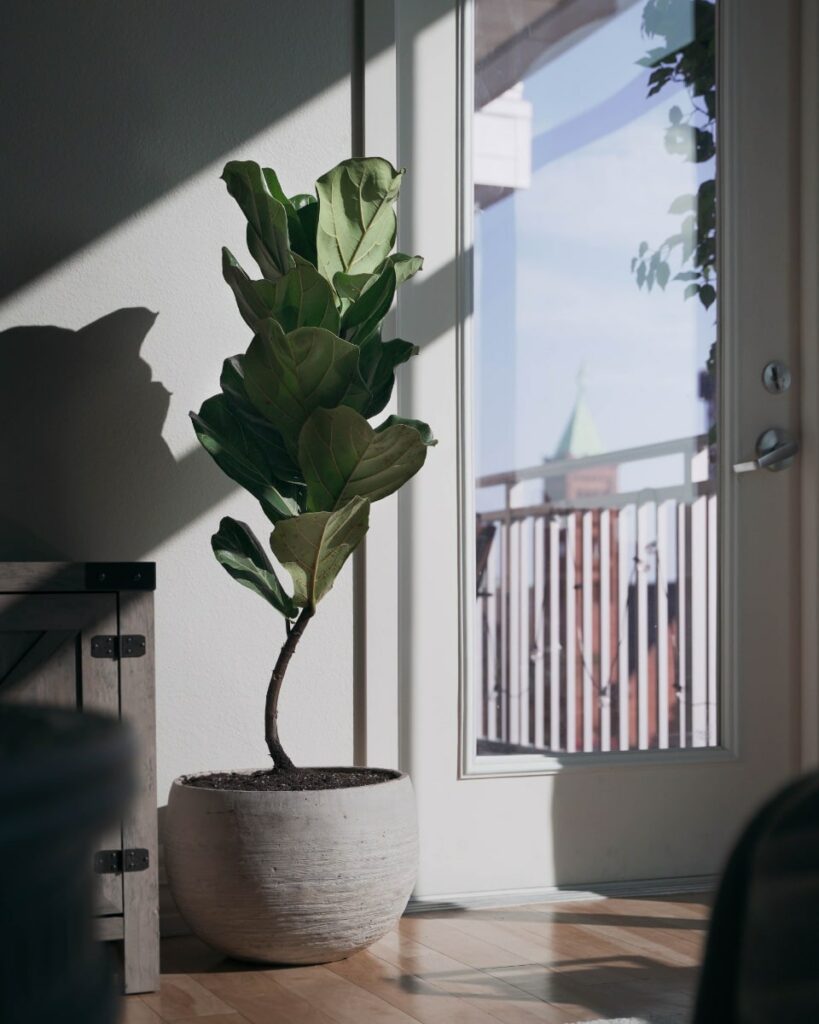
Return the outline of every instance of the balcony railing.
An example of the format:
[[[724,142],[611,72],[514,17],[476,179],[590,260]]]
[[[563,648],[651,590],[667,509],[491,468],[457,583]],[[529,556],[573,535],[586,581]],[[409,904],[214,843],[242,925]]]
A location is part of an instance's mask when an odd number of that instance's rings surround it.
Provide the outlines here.
[[[478,479],[478,488],[505,488],[504,507],[477,514],[477,615],[476,641],[478,753],[576,753],[716,746],[719,741],[717,663],[717,499],[709,472],[707,438],[695,437],[581,459],[566,460]],[[513,508],[513,489],[524,480],[553,480],[604,466],[617,466],[672,455],[683,456],[682,484],[655,489],[544,501]],[[699,461],[701,481],[691,469]]]

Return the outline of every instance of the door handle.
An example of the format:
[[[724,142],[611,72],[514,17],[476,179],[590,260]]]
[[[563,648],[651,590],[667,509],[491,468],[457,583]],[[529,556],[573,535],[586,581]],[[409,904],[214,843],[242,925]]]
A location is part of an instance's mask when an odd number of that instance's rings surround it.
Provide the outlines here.
[[[793,462],[799,450],[799,443],[785,431],[779,428],[772,428],[763,432],[758,439],[756,447],[757,457],[753,460],[734,464],[733,469],[735,473],[743,473],[763,469],[774,471],[780,471],[789,467]]]

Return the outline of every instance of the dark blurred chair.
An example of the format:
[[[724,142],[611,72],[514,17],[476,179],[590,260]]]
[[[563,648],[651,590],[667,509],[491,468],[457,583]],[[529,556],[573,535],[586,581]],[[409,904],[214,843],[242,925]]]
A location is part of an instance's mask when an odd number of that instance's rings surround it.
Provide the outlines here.
[[[103,828],[119,818],[131,790],[133,746],[129,732],[119,721],[88,713],[23,706],[0,707],[0,1021],[4,1024],[112,1024],[118,1017],[119,998],[110,951],[94,938],[92,916],[92,869],[94,844]]]
[[[727,864],[714,907],[696,1005],[694,1024],[816,1024],[819,1020],[819,772],[793,782],[761,808],[742,835]]]

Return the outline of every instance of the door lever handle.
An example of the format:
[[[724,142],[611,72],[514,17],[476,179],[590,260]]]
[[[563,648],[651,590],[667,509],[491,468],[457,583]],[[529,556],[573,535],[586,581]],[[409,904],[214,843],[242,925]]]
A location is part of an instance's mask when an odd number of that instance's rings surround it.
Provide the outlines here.
[[[757,458],[753,460],[734,464],[733,469],[735,473],[743,473],[763,469],[768,469],[772,471],[780,471],[789,467],[793,462],[799,450],[799,442],[780,428],[772,428],[760,435],[756,446]]]

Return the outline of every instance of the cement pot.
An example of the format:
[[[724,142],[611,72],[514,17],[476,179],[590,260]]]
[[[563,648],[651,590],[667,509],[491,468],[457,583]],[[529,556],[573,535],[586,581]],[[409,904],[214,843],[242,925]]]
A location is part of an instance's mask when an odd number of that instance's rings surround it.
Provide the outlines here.
[[[407,775],[392,771],[385,782],[339,789],[300,791],[227,790],[200,788],[187,783],[196,776],[179,777],[171,786],[166,824],[165,849],[168,874],[178,908],[191,930],[209,945],[231,957],[263,963],[314,964],[340,960],[372,944],[392,928],[404,910],[416,878],[418,847],[416,814],[412,783]]]

